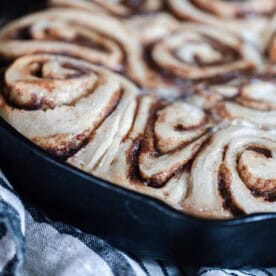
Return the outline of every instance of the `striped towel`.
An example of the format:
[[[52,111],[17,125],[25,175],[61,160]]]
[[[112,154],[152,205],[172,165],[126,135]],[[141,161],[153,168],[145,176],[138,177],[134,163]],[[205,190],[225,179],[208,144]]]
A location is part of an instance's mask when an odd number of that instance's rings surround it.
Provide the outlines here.
[[[235,276],[246,275],[271,276],[276,275],[276,268],[258,269],[244,269],[237,271],[218,268],[199,268],[185,267],[171,263],[156,260],[142,259],[134,254],[127,254],[114,248],[104,241],[91,234],[85,233],[73,227],[60,222],[55,222],[48,219],[40,210],[23,204],[1,172],[0,175],[0,275],[53,276],[51,275],[76,276],[96,275],[99,276],[113,275],[120,276],[153,276],[202,275],[206,276],[223,275],[230,275]]]

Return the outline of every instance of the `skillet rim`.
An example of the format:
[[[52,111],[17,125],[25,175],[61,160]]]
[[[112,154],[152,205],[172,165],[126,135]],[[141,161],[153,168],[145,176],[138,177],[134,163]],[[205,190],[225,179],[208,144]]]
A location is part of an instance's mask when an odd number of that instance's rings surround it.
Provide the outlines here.
[[[276,213],[255,213],[234,218],[220,219],[197,217],[176,209],[159,199],[146,195],[111,182],[98,177],[81,170],[55,157],[32,142],[20,133],[0,116],[0,127],[6,131],[25,147],[34,154],[60,168],[87,180],[95,185],[98,185],[107,190],[121,194],[130,198],[134,198],[139,201],[147,201],[147,203],[165,213],[173,219],[186,220],[197,223],[203,223],[210,226],[227,227],[247,224],[257,222],[276,220]]]

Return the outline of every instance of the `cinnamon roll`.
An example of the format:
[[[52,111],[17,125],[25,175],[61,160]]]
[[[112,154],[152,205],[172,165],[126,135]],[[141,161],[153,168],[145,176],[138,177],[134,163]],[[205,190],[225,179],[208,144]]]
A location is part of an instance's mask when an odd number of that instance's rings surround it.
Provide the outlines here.
[[[0,31],[0,56],[2,60],[12,60],[23,55],[39,53],[57,54],[81,59],[104,66],[113,70],[132,77],[143,78],[143,71],[140,66],[141,62],[139,51],[139,46],[120,22],[113,18],[106,15],[100,15],[67,9],[54,9],[35,13],[17,20],[9,24]]]
[[[21,133],[46,150],[62,159],[66,158],[78,150],[107,117],[111,116],[113,112],[124,112],[128,109],[135,110],[135,96],[138,90],[133,86],[125,86],[118,76],[104,69],[76,59],[54,55],[39,54],[37,55],[28,55],[17,59],[7,70],[4,77],[4,88],[2,92],[1,100],[0,115]],[[120,110],[122,104],[125,108]]]
[[[263,130],[258,128],[239,125],[227,127],[216,132],[209,143],[205,147],[196,157],[191,168],[191,176],[189,180],[190,189],[186,198],[183,203],[183,208],[189,212],[199,215],[217,217],[228,217],[260,212],[275,212],[276,208],[276,191],[275,172],[276,134],[275,130]]]
[[[104,148],[99,148],[98,144],[102,139],[108,129],[109,133],[115,123],[114,119],[110,117],[110,122],[106,126],[102,125],[97,131],[97,135],[92,140],[88,142],[84,148],[68,160],[72,164],[86,171],[124,186],[156,197],[168,202],[178,208],[180,208],[180,203],[187,191],[186,178],[188,177],[187,168],[195,155],[208,138],[211,130],[212,122],[208,116],[200,109],[184,102],[169,103],[152,96],[147,95],[138,97],[136,113],[133,119],[133,127],[122,140],[123,135],[118,132],[111,131],[111,136],[110,141],[107,141]],[[129,117],[128,113],[124,116]]]
[[[234,77],[230,80],[216,83],[212,83],[204,82],[196,86],[195,93],[188,101],[203,108],[213,114],[218,122],[240,120],[256,124],[261,127],[276,128],[276,86],[275,75],[270,75],[266,75],[244,76]]]
[[[264,46],[263,39],[266,35],[267,29],[269,25],[271,18],[276,12],[276,1],[274,0],[261,1],[257,0],[243,1],[208,0],[207,0],[167,0],[168,7],[180,20],[190,20],[215,26],[219,26],[241,35],[245,39],[253,43],[261,48]]]
[[[100,0],[50,0],[49,3],[54,6],[61,7],[68,7],[72,8],[81,9],[92,12],[102,12],[111,14],[117,16],[123,17],[127,17],[132,15],[156,12],[162,8],[162,0],[143,0],[135,1],[129,0],[125,1],[121,0],[116,1]]]
[[[149,80],[147,86],[157,88],[169,86],[170,85],[176,90],[180,90],[181,93],[188,91],[186,84],[192,81],[206,79],[213,79],[221,78],[233,73],[242,72],[248,72],[262,68],[263,62],[259,53],[254,47],[243,42],[236,36],[218,28],[196,24],[184,24],[174,32],[148,45],[145,49],[144,57],[149,69]]]
[[[163,0],[153,0],[133,1],[134,0],[123,1],[79,0],[49,0],[49,6],[78,9],[88,11],[93,14],[100,13],[108,14],[115,17],[119,17],[120,21],[135,34],[142,43],[147,43],[160,38],[176,28],[177,24],[177,20],[167,13],[164,12],[163,5]]]

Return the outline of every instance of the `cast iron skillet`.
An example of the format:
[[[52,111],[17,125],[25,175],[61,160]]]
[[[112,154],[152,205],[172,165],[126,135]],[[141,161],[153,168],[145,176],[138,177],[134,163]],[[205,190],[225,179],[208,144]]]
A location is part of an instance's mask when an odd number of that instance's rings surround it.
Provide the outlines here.
[[[103,238],[121,249],[134,252],[139,255],[157,258],[176,260],[184,264],[201,265],[220,265],[225,267],[252,266],[273,266],[276,262],[276,214],[257,214],[229,220],[211,220],[195,218],[175,210],[161,202],[150,197],[136,193],[87,174],[52,157],[26,139],[0,118],[0,165],[7,176],[20,193],[33,203],[38,205],[53,217],[73,224],[86,231],[90,231]],[[39,1],[5,1],[1,6],[0,16],[7,15],[18,16],[21,12],[26,12],[32,2],[37,5]]]

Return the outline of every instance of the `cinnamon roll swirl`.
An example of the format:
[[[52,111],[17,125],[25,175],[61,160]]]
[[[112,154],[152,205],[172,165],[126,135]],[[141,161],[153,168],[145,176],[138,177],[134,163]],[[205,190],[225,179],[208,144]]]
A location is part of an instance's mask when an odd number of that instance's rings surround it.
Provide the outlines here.
[[[177,25],[177,20],[167,13],[166,14],[163,5],[163,0],[153,0],[133,1],[134,0],[123,1],[79,0],[50,0],[48,5],[55,7],[59,7],[77,9],[88,11],[93,14],[98,13],[103,13],[119,18],[122,23],[135,34],[142,43],[149,42],[162,37],[162,36],[175,29]]]
[[[64,159],[76,152],[102,123],[118,109],[123,112],[128,108],[134,110],[136,90],[134,86],[125,86],[117,76],[101,68],[82,61],[71,58],[54,55],[38,54],[40,55],[28,55],[17,59],[7,70],[4,77],[4,91],[2,91],[1,102],[0,115],[21,133],[46,150],[59,157]],[[126,107],[121,110],[121,105]]]
[[[263,47],[263,39],[266,35],[267,28],[272,17],[276,11],[276,1],[274,0],[261,1],[257,0],[243,1],[208,0],[207,0],[167,0],[169,8],[179,19],[186,20],[190,20],[215,26],[220,26],[233,32],[240,34],[242,37],[258,46]]]
[[[149,44],[145,49],[145,60],[149,68],[149,81],[148,86],[153,87],[171,84],[175,89],[187,91],[185,84],[188,81],[192,81],[206,79],[221,78],[233,73],[242,72],[249,72],[262,67],[263,63],[262,59],[258,51],[250,45],[241,41],[237,36],[217,28],[195,24],[184,24],[174,32],[166,36],[162,39]]]
[[[17,20],[9,24],[0,31],[0,58],[6,60],[12,60],[23,55],[40,53],[57,54],[77,58],[104,66],[113,70],[132,77],[142,78],[143,72],[140,67],[141,63],[139,53],[140,49],[134,39],[130,39],[129,33],[123,25],[117,20],[106,15],[100,15],[67,9],[54,9],[35,13]]]
[[[115,122],[110,116],[110,122],[106,126],[102,125],[97,131],[97,135],[92,140],[88,142],[84,148],[68,160],[72,164],[86,171],[124,186],[156,197],[168,202],[178,208],[181,201],[185,196],[187,189],[186,180],[188,176],[187,169],[191,161],[201,147],[209,137],[212,123],[209,117],[200,109],[184,102],[177,102],[169,104],[155,97],[154,96],[140,96],[137,100],[137,106],[131,129],[126,136],[120,133],[123,128],[118,132],[111,131],[110,140],[104,143],[106,147],[99,148],[98,143],[109,128],[109,134]],[[130,116],[126,113],[126,117]]]
[[[200,215],[206,216],[225,217],[261,212],[275,212],[276,208],[275,156],[276,148],[276,134],[275,130],[264,130],[253,127],[237,125],[235,126],[230,126],[215,133],[208,145],[198,154],[193,163],[191,170],[191,176],[189,180],[190,189],[186,198],[183,203],[183,208],[190,212]]]
[[[230,80],[219,83],[212,83],[204,82],[196,86],[195,93],[188,101],[209,111],[215,117],[218,122],[240,120],[256,124],[261,127],[276,128],[276,86],[275,75],[270,75],[266,75],[244,76],[234,77]]]
[[[54,6],[61,7],[67,7],[81,9],[92,12],[101,12],[108,13],[113,15],[122,17],[126,17],[137,14],[152,13],[157,11],[162,8],[162,0],[141,0],[137,1],[127,0],[110,1],[106,0],[50,0],[49,3]]]

